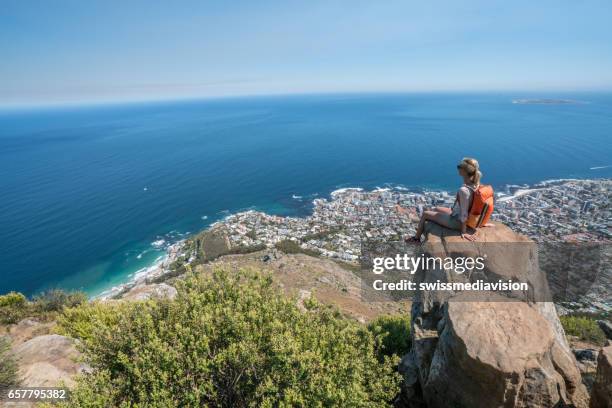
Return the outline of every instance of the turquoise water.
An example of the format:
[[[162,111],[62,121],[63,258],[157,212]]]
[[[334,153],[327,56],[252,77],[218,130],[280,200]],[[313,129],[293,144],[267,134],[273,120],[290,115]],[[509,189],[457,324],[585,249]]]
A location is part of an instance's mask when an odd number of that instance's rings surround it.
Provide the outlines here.
[[[325,196],[338,187],[355,186],[370,188],[388,183],[410,187],[453,188],[458,184],[455,163],[468,154],[479,158],[487,182],[499,187],[509,183],[530,183],[553,178],[582,177],[612,177],[612,94],[487,94],[389,94],[268,97],[70,108],[0,111],[0,251],[0,292],[16,290],[31,294],[50,287],[82,289],[94,294],[126,280],[129,275],[155,261],[164,251],[164,245],[202,228],[232,212],[248,208],[289,215],[305,215],[314,196]],[[586,103],[563,105],[512,105],[512,98],[572,98]],[[157,248],[152,243],[163,239]]]

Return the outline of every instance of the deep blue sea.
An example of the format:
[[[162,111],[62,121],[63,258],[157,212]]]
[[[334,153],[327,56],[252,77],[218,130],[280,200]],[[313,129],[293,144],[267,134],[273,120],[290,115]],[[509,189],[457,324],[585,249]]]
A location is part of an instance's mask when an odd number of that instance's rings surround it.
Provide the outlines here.
[[[278,96],[158,103],[0,110],[0,293],[15,290],[31,295],[48,288],[82,289],[93,295],[127,280],[131,274],[155,261],[164,251],[151,243],[172,242],[231,213],[250,208],[286,215],[305,215],[314,196],[326,196],[337,188],[351,186],[371,188],[387,184],[452,190],[460,183],[454,166],[464,155],[479,158],[485,181],[499,187],[509,183],[532,183],[547,179],[612,177],[612,94],[564,94],[485,93],[479,94],[395,94]],[[561,105],[512,104],[512,98],[571,98],[584,103]]]

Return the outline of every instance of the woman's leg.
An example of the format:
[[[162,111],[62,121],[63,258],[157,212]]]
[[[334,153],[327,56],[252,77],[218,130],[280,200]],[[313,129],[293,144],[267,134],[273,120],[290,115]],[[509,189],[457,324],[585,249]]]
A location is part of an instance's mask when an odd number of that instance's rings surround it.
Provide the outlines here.
[[[424,211],[419,222],[416,233],[414,238],[419,241],[424,229],[425,222],[430,221],[434,222],[440,225],[448,228],[455,229],[455,225],[450,218],[450,213],[445,211],[444,212],[434,211]]]
[[[436,207],[432,210],[441,213],[445,213],[450,214],[452,213],[452,209],[447,207]]]
[[[425,222],[433,218],[437,214],[439,214],[435,211],[427,210],[422,213],[416,232],[414,237],[416,241],[420,241],[421,236],[424,230],[424,228]]]

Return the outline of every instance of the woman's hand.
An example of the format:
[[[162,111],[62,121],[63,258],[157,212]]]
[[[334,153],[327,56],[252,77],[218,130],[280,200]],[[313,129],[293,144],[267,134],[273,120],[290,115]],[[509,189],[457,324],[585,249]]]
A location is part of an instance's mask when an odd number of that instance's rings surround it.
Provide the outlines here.
[[[461,234],[461,237],[466,240],[471,241],[471,242],[476,241],[477,236],[477,232],[475,232],[471,234],[465,232]]]
[[[407,210],[402,207],[398,204],[396,204],[395,209],[398,213],[403,214],[407,211]]]
[[[462,222],[461,229],[461,231],[460,229],[462,239],[464,239],[472,242],[476,240],[476,237],[478,230],[473,229],[468,227],[466,223],[467,222]],[[467,231],[473,231],[473,233],[468,233]]]

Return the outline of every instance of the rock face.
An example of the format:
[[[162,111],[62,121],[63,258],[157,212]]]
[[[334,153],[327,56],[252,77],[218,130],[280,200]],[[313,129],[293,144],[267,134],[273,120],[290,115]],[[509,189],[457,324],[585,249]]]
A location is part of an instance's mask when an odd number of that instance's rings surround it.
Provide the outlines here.
[[[145,300],[153,298],[166,298],[173,299],[177,294],[177,290],[173,287],[165,283],[160,283],[158,284],[145,284],[136,286],[130,290],[125,294],[121,296],[121,299],[128,300],[133,300],[137,301],[141,300]]]
[[[73,382],[72,377],[86,368],[85,366],[78,362],[79,353],[76,349],[74,340],[58,335],[48,335],[38,336],[16,346],[13,350],[19,365],[19,373],[22,380],[22,386],[27,387],[49,387],[58,386],[61,381],[70,386]]]
[[[599,320],[597,323],[604,333],[606,335],[607,339],[612,340],[612,324],[610,321],[604,320]]]
[[[418,292],[412,307],[412,351],[401,361],[400,370],[405,378],[402,399],[406,407],[445,407],[487,408],[496,407],[547,407],[570,406],[586,408],[588,404],[588,394],[583,384],[576,361],[566,341],[564,333],[552,302],[534,302],[529,300],[546,298],[547,292],[546,278],[538,269],[536,247],[526,238],[516,234],[499,223],[493,228],[482,229],[477,243],[467,243],[454,232],[435,226],[429,226],[426,244],[422,247],[426,255],[447,257],[487,255],[485,272],[457,274],[453,271],[443,270],[417,271],[416,280],[422,282],[442,282],[509,279],[530,283],[527,293],[457,292]]]
[[[612,345],[609,345],[601,350],[599,354],[597,366],[597,371],[591,399],[591,408],[608,408],[612,407]]]
[[[40,322],[35,319],[31,319],[27,318],[22,320],[16,324],[8,327],[7,335],[10,337],[12,346],[14,347],[35,337],[40,335],[49,334],[55,325],[55,322]]]
[[[580,349],[582,348],[575,348],[572,344],[571,346],[572,350],[576,358],[583,382],[587,388],[588,391],[591,391],[594,383],[597,368],[597,364],[598,350],[590,348]]]

